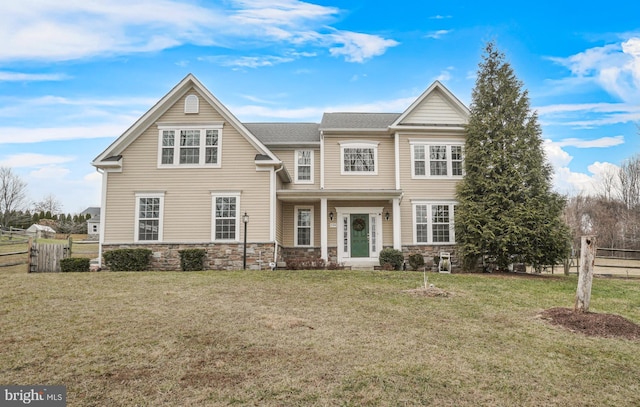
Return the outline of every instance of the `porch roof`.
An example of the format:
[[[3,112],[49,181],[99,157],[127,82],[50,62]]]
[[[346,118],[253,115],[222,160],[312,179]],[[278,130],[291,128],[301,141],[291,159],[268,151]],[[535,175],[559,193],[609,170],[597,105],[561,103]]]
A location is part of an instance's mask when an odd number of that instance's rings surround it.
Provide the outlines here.
[[[386,190],[382,189],[334,189],[312,190],[282,190],[277,190],[277,198],[286,202],[313,201],[317,201],[321,199],[340,200],[344,201],[349,200],[389,200],[401,198],[403,194],[403,190],[390,189]]]

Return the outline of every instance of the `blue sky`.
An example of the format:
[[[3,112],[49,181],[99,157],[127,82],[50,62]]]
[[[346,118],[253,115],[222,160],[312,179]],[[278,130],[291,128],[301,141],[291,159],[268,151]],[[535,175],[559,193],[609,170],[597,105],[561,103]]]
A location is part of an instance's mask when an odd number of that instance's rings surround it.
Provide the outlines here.
[[[135,0],[83,1],[23,0],[0,3],[0,166],[10,166],[27,182],[30,201],[37,202],[52,193],[70,214],[100,204],[100,176],[89,163],[188,73],[192,73],[242,121],[319,121],[323,112],[344,111],[401,112],[435,80],[440,80],[468,106],[485,42],[495,41],[528,91],[533,109],[538,111],[548,158],[555,170],[554,184],[558,191],[571,194],[593,191],[594,181],[640,151],[640,136],[636,125],[640,120],[640,3],[613,0],[606,3],[538,1],[534,4],[513,2],[415,1],[364,1],[229,0],[225,1]]]

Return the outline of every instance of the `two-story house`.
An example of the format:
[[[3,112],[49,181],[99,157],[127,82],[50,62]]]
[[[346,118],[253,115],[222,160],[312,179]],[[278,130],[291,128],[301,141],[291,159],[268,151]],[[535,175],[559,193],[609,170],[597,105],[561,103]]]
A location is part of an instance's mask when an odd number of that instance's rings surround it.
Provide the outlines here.
[[[422,253],[427,260],[441,251],[455,252],[454,216],[456,183],[463,177],[464,137],[469,111],[441,82],[435,82],[402,113],[325,113],[320,123],[242,123],[190,73],[92,162],[103,175],[100,234],[101,252],[124,247],[146,247],[153,251],[152,268],[157,269],[179,269],[179,250],[186,248],[205,248],[208,269],[238,269],[243,265],[245,219],[247,234],[247,268],[256,268],[269,263],[321,258],[327,262],[369,268],[379,264],[379,252],[387,246],[401,250],[406,254]]]

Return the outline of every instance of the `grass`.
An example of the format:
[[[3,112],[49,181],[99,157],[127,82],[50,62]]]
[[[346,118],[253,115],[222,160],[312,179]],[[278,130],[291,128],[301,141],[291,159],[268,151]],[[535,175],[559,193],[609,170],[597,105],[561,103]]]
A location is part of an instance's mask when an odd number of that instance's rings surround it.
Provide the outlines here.
[[[499,406],[631,406],[640,404],[640,342],[586,337],[550,325],[536,316],[541,310],[557,306],[572,307],[575,291],[576,277],[513,278],[488,275],[429,275],[429,282],[453,294],[447,298],[430,298],[402,292],[422,285],[422,273],[407,272],[319,271],[233,272],[57,273],[29,274],[11,268],[0,273],[0,384],[66,384],[69,406],[257,405],[313,405],[376,406],[380,405]],[[591,307],[594,312],[616,313],[640,324],[640,285],[634,280],[595,279],[593,286]]]

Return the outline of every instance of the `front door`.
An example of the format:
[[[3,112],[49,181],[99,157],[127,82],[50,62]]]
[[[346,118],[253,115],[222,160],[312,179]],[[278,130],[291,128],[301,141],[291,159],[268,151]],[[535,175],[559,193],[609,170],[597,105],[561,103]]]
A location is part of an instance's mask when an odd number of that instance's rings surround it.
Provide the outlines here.
[[[351,257],[369,257],[369,214],[350,214],[350,220],[351,228],[350,232],[351,236]]]

